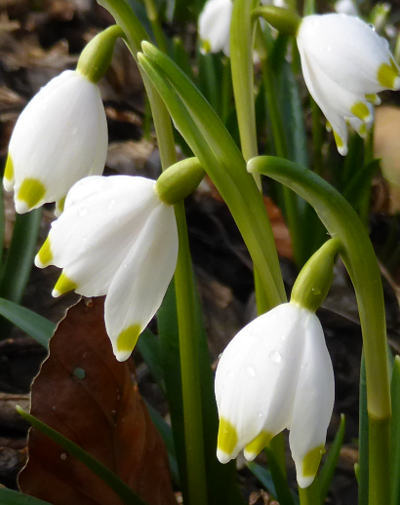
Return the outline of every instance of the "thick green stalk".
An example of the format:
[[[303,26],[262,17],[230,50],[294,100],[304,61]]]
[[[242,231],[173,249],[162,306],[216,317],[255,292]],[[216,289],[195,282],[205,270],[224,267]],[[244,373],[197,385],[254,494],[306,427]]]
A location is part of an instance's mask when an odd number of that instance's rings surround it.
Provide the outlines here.
[[[194,309],[194,291],[191,261],[183,203],[175,205],[175,212],[179,237],[179,250],[175,278],[180,350],[186,457],[187,469],[189,505],[204,505],[207,501],[207,488],[203,445],[204,441],[202,423],[201,390],[201,380],[197,352],[197,347],[193,339],[196,321]],[[144,73],[143,78],[150,104],[159,147],[162,166],[164,170],[177,161],[171,122],[167,111],[157,92]],[[102,3],[111,13],[127,35],[128,46],[136,59],[141,41],[148,39],[147,35],[131,9],[120,0],[103,0]]]
[[[299,499],[300,505],[319,505],[319,501],[317,497],[315,495],[315,490],[313,486],[311,485],[310,487],[304,488],[299,487]]]
[[[367,404],[369,420],[369,505],[381,505],[390,501],[390,492],[390,430],[391,406],[387,352],[385,311],[380,271],[374,251],[365,228],[349,203],[336,190],[320,177],[294,163],[278,158],[264,156],[249,161],[248,169],[271,177],[289,187],[309,202],[315,209],[331,236],[338,237],[343,247],[341,254],[355,289],[362,330],[364,348],[367,388]]]
[[[241,144],[243,155],[246,161],[258,154],[254,99],[253,45],[254,20],[251,15],[253,9],[257,4],[259,0],[235,0],[233,7],[230,36],[231,70],[236,110],[238,121]]]
[[[154,0],[144,0],[147,15],[150,21],[155,38],[156,42],[160,49],[166,52],[167,48],[166,40],[162,29],[159,17],[157,7]]]

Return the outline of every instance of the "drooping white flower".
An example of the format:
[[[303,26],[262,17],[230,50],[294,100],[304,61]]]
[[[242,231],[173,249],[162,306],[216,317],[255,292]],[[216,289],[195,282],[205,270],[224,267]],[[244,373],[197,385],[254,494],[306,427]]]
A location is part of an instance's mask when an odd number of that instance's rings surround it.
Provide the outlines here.
[[[229,57],[230,49],[230,28],[233,4],[231,0],[208,0],[205,5],[199,17],[198,28],[200,37],[202,41],[202,48],[204,52],[218,52],[222,50]]]
[[[304,79],[310,93],[326,117],[334,132],[337,148],[342,155],[347,154],[347,127],[349,123],[361,135],[365,135],[373,120],[373,104],[379,104],[378,92],[387,89],[396,90],[400,88],[399,69],[393,58],[387,41],[381,37],[367,24],[358,18],[344,14],[308,15],[302,21],[298,30],[297,39]]]
[[[18,213],[24,213],[48,202],[61,202],[69,189],[77,180],[88,175],[101,174],[104,168],[107,150],[107,128],[105,114],[98,86],[76,71],[68,70],[54,78],[36,94],[23,110],[17,121],[10,140],[8,157],[3,180],[4,188],[8,191],[14,189],[15,206]]]
[[[290,431],[289,442],[297,473],[297,481],[301,487],[308,487],[315,477],[323,451],[334,402],[334,380],[332,364],[325,343],[323,331],[317,316],[309,310],[291,302],[280,305],[258,317],[242,329],[232,340],[223,353],[216,371],[215,390],[220,420],[217,455],[222,464],[234,458],[243,448],[246,459],[251,460],[270,442],[271,438],[287,427]]]
[[[226,56],[230,56],[230,29],[233,5],[232,0],[208,0],[199,16],[198,29],[200,38],[202,42],[202,51],[205,53],[210,52],[214,53],[223,51]],[[261,0],[262,5],[272,4],[278,7],[286,7],[286,0]]]
[[[178,240],[174,209],[160,200],[156,192],[154,180],[138,177],[118,175],[109,177],[91,176],[80,180],[72,187],[67,196],[63,213],[52,225],[49,235],[35,259],[35,264],[41,268],[51,264],[64,269],[53,290],[53,297],[72,290],[85,296],[105,296],[105,321],[107,332],[111,340],[114,353],[119,361],[126,360],[130,355],[140,334],[154,315],[161,303],[174,272],[177,260]]]

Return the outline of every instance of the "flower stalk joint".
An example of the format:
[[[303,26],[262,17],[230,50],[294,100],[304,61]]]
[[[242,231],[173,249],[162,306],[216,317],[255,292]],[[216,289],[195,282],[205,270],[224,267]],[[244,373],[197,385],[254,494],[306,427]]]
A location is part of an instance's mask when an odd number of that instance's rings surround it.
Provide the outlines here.
[[[161,174],[156,183],[155,189],[161,201],[167,204],[172,205],[181,201],[191,194],[197,187],[203,178],[204,176],[204,171],[196,157],[191,157],[173,164]]]
[[[118,25],[114,25],[109,27],[98,34],[85,46],[79,58],[76,70],[90,81],[96,83],[102,78],[110,65],[116,40],[121,37],[126,37],[123,31]]]
[[[334,262],[337,254],[341,246],[341,244],[338,238],[332,238],[323,244],[321,248],[315,252],[303,267],[298,276],[293,287],[291,297],[291,301],[313,312],[319,308],[326,296],[332,283]]]

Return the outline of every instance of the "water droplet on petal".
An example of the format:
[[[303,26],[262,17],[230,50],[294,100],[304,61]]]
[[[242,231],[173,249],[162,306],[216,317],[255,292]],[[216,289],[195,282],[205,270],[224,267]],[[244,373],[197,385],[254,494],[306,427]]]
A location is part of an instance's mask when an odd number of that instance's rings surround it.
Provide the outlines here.
[[[313,295],[317,296],[321,294],[321,290],[318,288],[315,287],[311,288],[311,291]]]
[[[282,356],[279,351],[275,350],[272,350],[269,355],[269,359],[273,362],[277,364],[280,364],[282,361]]]
[[[107,208],[108,208],[109,212],[110,211],[115,207],[116,201],[117,200],[114,199],[110,200],[110,201]]]

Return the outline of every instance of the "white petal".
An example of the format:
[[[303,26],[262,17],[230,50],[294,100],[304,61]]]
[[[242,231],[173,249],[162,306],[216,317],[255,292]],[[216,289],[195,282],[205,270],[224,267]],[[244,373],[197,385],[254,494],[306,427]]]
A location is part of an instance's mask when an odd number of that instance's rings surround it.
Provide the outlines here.
[[[378,70],[383,63],[390,64],[392,57],[386,40],[378,35],[370,26],[357,17],[340,14],[328,14],[324,15],[314,15],[305,17],[301,23],[297,39],[299,45],[311,56],[315,59],[319,67],[333,80],[339,85],[357,94],[375,93],[386,88],[377,81]]]
[[[98,87],[75,71],[65,71],[46,85],[28,104],[19,117],[14,129],[10,142],[9,150],[13,160],[15,176],[15,195],[16,203],[22,211],[38,207],[44,203],[59,200],[65,195],[74,182],[91,173],[101,173],[105,163],[107,147],[107,131],[105,115]],[[26,179],[32,179],[42,184],[46,193],[33,205],[25,202],[17,194]]]
[[[240,331],[225,349],[217,368],[215,383],[215,391],[220,419],[227,421],[236,429],[237,445],[228,452],[221,447],[218,456],[223,461],[236,457],[237,453],[263,431],[273,436],[284,428],[290,420],[298,367],[300,363],[301,349],[303,340],[301,330],[302,309],[292,304],[287,303],[278,306],[257,318]],[[250,460],[256,455],[246,450],[245,454]]]
[[[127,256],[122,262],[112,281],[107,294],[105,305],[105,320],[107,332],[110,337],[116,357],[119,361],[126,360],[130,355],[136,343],[137,338],[155,314],[161,304],[166,291],[174,273],[177,259],[178,247],[178,238],[174,211],[172,206],[167,206],[160,202],[154,210],[139,233]]]
[[[295,397],[289,439],[292,456],[296,465],[298,485],[305,488],[310,485],[314,479],[325,443],[327,430],[332,413],[334,401],[334,378],[332,364],[326,345],[322,328],[316,315],[310,312],[305,324],[305,344]]]
[[[212,52],[216,52],[224,50],[225,54],[229,55],[229,39],[232,10],[233,5],[231,0],[208,0],[203,9],[199,17],[199,32],[200,38],[208,44]]]
[[[143,177],[120,176],[104,177],[100,176],[92,176],[81,180],[73,186],[67,196],[63,213],[52,225],[49,235],[49,242],[52,255],[50,263],[62,268],[65,275],[77,285],[76,292],[88,296],[97,296],[105,294],[113,277],[131,248],[149,214],[160,203],[154,191],[154,181]],[[36,262],[38,266],[42,266],[39,253]]]

